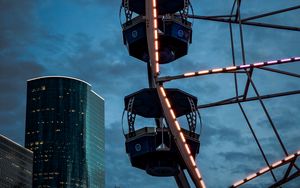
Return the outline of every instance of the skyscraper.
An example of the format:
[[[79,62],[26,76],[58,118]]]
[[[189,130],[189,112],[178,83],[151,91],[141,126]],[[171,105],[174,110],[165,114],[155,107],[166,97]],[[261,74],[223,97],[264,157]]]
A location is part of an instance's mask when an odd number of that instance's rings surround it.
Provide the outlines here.
[[[33,152],[23,147],[9,139],[1,135],[0,136],[0,187],[3,188],[22,188],[32,188],[32,168]]]
[[[91,85],[81,80],[74,78],[58,76],[51,76],[49,77],[42,77],[31,79],[27,81],[27,98],[26,121],[25,146],[34,152],[33,167],[33,187],[77,187],[104,188],[104,183],[105,179],[104,174],[104,99],[91,90]]]

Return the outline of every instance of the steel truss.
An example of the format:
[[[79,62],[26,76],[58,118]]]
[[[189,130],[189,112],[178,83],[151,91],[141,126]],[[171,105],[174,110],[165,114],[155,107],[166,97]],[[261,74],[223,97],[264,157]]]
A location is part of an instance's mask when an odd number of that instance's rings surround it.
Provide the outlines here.
[[[289,165],[288,166],[283,177],[278,181],[269,187],[269,188],[273,188],[278,187],[291,180],[299,176],[300,176],[300,170],[296,168],[296,172],[292,173],[291,173],[297,159],[300,155],[300,151],[297,151],[299,152],[293,154],[286,157],[282,160],[276,162],[262,169],[257,172],[250,175],[244,179],[237,182],[230,187],[231,188],[235,188],[240,186],[262,175],[266,174],[266,173],[276,169],[285,165]]]
[[[245,18],[241,18],[241,0],[235,0],[232,7],[231,13],[228,15],[202,16],[194,15],[187,15],[188,18],[210,21],[227,23],[229,25],[229,29],[231,41],[230,41],[232,56],[232,66],[207,70],[203,70],[172,76],[159,77],[159,73],[155,79],[157,86],[158,93],[161,99],[161,103],[165,113],[167,122],[171,122],[171,126],[172,134],[179,138],[179,132],[174,129],[179,126],[172,113],[172,109],[167,107],[165,100],[167,99],[162,86],[165,82],[182,79],[207,75],[214,74],[230,73],[234,75],[235,91],[235,96],[224,100],[218,101],[212,103],[199,105],[197,109],[201,109],[223,105],[238,104],[240,109],[261,153],[267,166],[256,173],[252,174],[244,179],[239,181],[230,187],[238,187],[268,172],[270,172],[275,183],[269,187],[272,188],[279,187],[282,185],[299,176],[300,176],[300,170],[295,163],[300,154],[300,151],[294,154],[290,154],[283,143],[274,123],[264,103],[264,100],[277,97],[300,94],[300,90],[295,90],[278,93],[273,93],[265,95],[260,95],[252,78],[254,70],[259,69],[284,75],[297,78],[300,78],[300,74],[285,71],[272,68],[268,66],[283,64],[299,63],[300,57],[295,57],[278,60],[259,62],[251,64],[247,64],[246,61],[243,32],[243,25],[290,31],[300,31],[300,27],[296,27],[281,25],[265,23],[254,21],[258,19],[271,16],[291,11],[300,9],[300,5],[253,16]],[[285,155],[284,159],[271,164],[268,160],[256,134],[254,131],[242,104],[249,101],[259,101],[260,104],[281,147]],[[232,28],[233,23],[239,25],[239,36],[241,44],[242,61],[242,65],[236,65],[234,38]],[[237,79],[237,74],[244,74],[248,77],[242,95],[239,94],[238,89],[239,85]],[[288,165],[285,175],[280,179],[274,175],[273,171],[284,165]],[[251,86],[255,92],[256,96],[252,97],[248,96],[249,86]],[[200,174],[198,175],[202,185],[198,186],[195,182],[196,187],[205,187],[204,182]],[[176,181],[180,187],[190,187],[182,184],[177,176]],[[184,151],[181,153],[184,161],[186,156]],[[184,150],[180,148],[184,143],[178,143],[179,150]],[[157,66],[158,65],[152,62],[152,69]],[[189,170],[188,171],[193,179],[193,173]],[[293,168],[297,172],[291,173]],[[155,70],[157,74],[159,71]]]

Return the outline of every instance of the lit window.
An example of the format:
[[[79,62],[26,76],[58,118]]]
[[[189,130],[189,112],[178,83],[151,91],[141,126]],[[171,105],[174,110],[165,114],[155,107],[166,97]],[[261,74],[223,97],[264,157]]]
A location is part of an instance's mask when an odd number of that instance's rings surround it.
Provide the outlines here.
[[[41,86],[41,90],[46,90],[46,86]]]

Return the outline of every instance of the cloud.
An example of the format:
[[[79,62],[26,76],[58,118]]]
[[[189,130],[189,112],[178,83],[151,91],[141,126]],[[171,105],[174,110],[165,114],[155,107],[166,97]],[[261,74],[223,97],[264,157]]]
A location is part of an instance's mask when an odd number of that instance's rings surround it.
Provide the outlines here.
[[[42,74],[45,68],[37,62],[37,60],[28,48],[30,44],[34,43],[37,30],[37,28],[34,22],[35,17],[33,12],[37,5],[32,1],[0,1],[0,86],[3,90],[0,94],[0,120],[1,118],[0,127],[1,133],[15,140],[20,143],[23,143],[24,139],[25,109],[26,87],[26,80]]]
[[[121,6],[119,5],[121,5],[121,1],[115,0],[108,1],[106,0],[75,0],[75,1],[73,0],[71,1],[77,3],[81,5],[87,5],[85,6],[90,5],[105,6],[110,6],[115,7],[117,5]]]
[[[119,8],[120,1],[88,0],[68,1],[69,5],[68,9],[61,9],[72,13],[70,17],[65,18],[66,23],[72,22],[72,32],[60,32],[68,31],[69,25],[58,24],[60,17],[54,17],[50,27],[44,27],[49,23],[41,23],[45,17],[56,14],[40,12],[45,4],[28,1],[0,1],[0,87],[5,89],[0,92],[0,132],[22,143],[24,138],[26,80],[32,77],[47,75],[61,75],[77,77],[91,83],[94,90],[106,99],[106,179],[107,187],[121,186],[122,188],[141,187],[149,188],[158,187],[177,187],[173,178],[159,178],[151,177],[141,170],[131,167],[129,159],[125,152],[124,139],[122,133],[120,120],[123,108],[123,97],[129,94],[147,86],[146,64],[130,57],[122,41],[121,30],[116,20],[111,19],[107,12]],[[236,105],[201,110],[204,125],[202,134],[200,154],[197,159],[208,186],[223,187],[231,184],[233,180],[240,178],[243,174],[247,175],[263,165],[259,152],[240,112]],[[196,21],[195,20],[193,42],[189,49],[189,55],[173,63],[162,66],[162,74],[169,75],[210,68],[227,66],[231,64],[231,60],[228,24]],[[298,33],[277,31],[258,28],[244,27],[245,46],[247,61],[252,62],[299,55]],[[166,83],[165,87],[173,87],[182,89],[198,97],[200,105],[233,96],[233,75],[215,75]],[[297,132],[299,108],[294,105],[299,103],[299,96],[294,96],[289,103],[279,100],[271,100],[266,103],[279,130],[288,146],[289,151],[295,151],[299,145]],[[264,125],[268,123],[263,117],[255,103],[248,103],[244,105],[254,125],[261,127],[257,129],[269,157],[273,160],[282,157],[270,132]],[[212,4],[210,0],[200,2],[193,2],[197,14],[208,15],[216,13],[227,14],[230,10],[232,4],[219,0]],[[284,80],[280,89],[294,88],[299,86],[297,82],[264,74],[258,74],[255,81],[263,92],[270,92],[280,80]],[[101,11],[100,17],[96,14],[90,14],[90,23],[101,20],[102,25],[95,25],[92,29],[82,21],[79,26],[74,18],[85,17],[82,7],[98,7],[94,9],[84,9],[90,11]],[[245,2],[243,15],[250,15],[251,11],[264,8],[273,9],[281,5],[269,4],[265,6],[258,1]],[[267,187],[262,181],[252,183],[247,187]],[[236,37],[237,55],[241,64],[239,42]],[[287,16],[288,20],[297,18],[297,12]],[[111,27],[111,32],[104,32],[102,27]],[[297,67],[286,67],[296,73]],[[290,187],[297,187],[299,180]],[[56,1],[55,5],[62,5],[60,1]],[[278,21],[278,17],[268,21]],[[271,81],[266,82],[268,76]],[[262,5],[257,8],[257,3]]]
[[[16,137],[19,143],[23,143],[24,133],[21,135],[19,131],[24,129],[25,120],[25,108],[26,86],[26,80],[33,77],[37,75],[41,75],[45,68],[35,62],[17,61],[11,58],[7,61],[1,61],[0,57],[1,64],[0,65],[0,86],[5,92],[0,92],[0,118],[1,120],[0,125],[1,133],[6,134],[9,138]]]

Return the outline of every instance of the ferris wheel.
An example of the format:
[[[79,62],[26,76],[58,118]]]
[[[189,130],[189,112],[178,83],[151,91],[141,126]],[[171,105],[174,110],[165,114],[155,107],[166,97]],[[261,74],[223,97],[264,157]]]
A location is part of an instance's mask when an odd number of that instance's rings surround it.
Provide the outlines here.
[[[146,63],[149,87],[130,94],[124,98],[125,108],[124,112],[127,116],[128,132],[124,133],[126,141],[126,151],[129,156],[132,166],[146,171],[149,175],[161,177],[170,176],[175,178],[178,187],[187,188],[192,187],[187,179],[187,173],[196,188],[206,188],[205,181],[195,160],[200,150],[200,134],[197,130],[197,125],[202,126],[202,122],[199,110],[211,107],[233,104],[237,104],[263,158],[265,166],[258,171],[228,186],[233,188],[241,186],[266,174],[270,174],[273,180],[269,187],[280,187],[286,183],[300,176],[300,170],[296,163],[300,154],[300,150],[293,153],[288,151],[265,104],[264,99],[300,94],[300,90],[288,91],[261,95],[257,88],[253,78],[253,72],[258,69],[292,77],[300,78],[299,74],[278,69],[276,65],[299,63],[300,57],[287,57],[283,59],[246,63],[244,44],[243,25],[281,30],[287,30],[291,32],[300,32],[300,27],[269,24],[255,21],[259,19],[299,9],[300,5],[295,6],[249,17],[241,18],[241,0],[234,0],[230,14],[226,15],[202,16],[194,15],[192,6],[189,0],[122,0],[120,12],[124,10],[125,20],[122,24],[124,45],[126,45],[130,55]],[[192,41],[192,25],[190,19],[225,23],[229,25],[230,44],[232,59],[232,65],[227,67],[201,70],[176,75],[160,76],[160,66],[174,61],[188,54],[188,49]],[[235,90],[235,96],[224,100],[199,105],[197,97],[176,88],[166,88],[164,83],[177,80],[216,74],[225,74],[232,73]],[[249,101],[258,101],[283,152],[285,156],[280,161],[272,162],[268,159],[265,150],[261,144],[257,135],[242,104]],[[238,25],[242,63],[237,65],[234,41],[233,25]],[[155,127],[144,126],[136,130],[135,121],[137,116],[147,119],[154,119]],[[237,74],[244,74],[246,78],[242,94],[239,89],[241,85],[238,81]],[[283,166],[287,167],[282,177],[275,175],[275,171]],[[180,125],[178,119],[185,116],[186,118],[187,129]],[[255,96],[249,97],[249,87],[253,89]],[[277,68],[271,68],[274,64]]]

